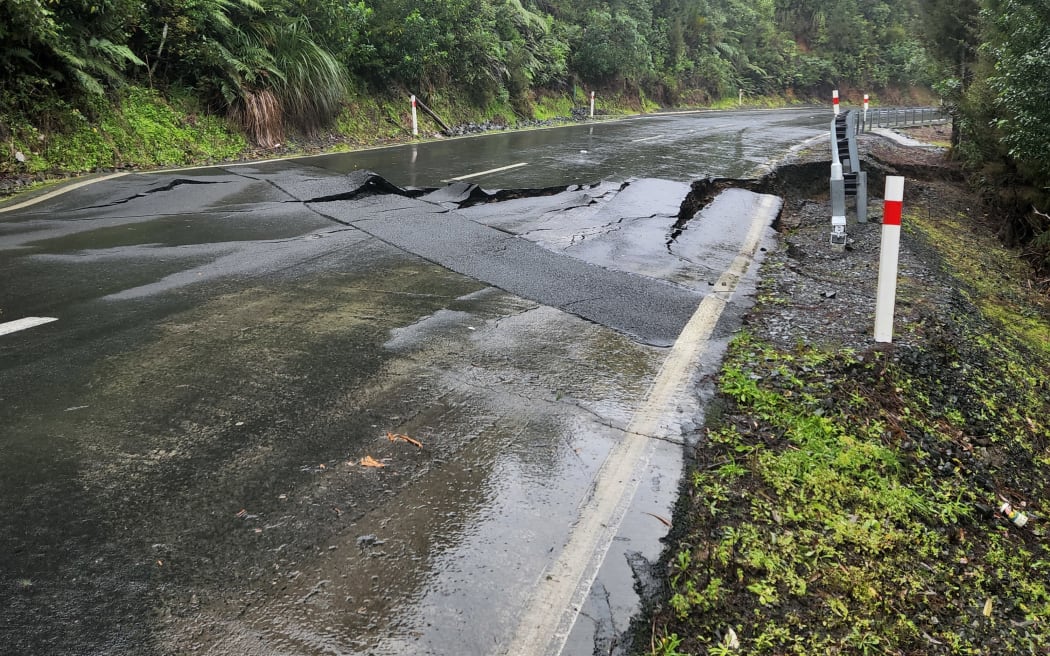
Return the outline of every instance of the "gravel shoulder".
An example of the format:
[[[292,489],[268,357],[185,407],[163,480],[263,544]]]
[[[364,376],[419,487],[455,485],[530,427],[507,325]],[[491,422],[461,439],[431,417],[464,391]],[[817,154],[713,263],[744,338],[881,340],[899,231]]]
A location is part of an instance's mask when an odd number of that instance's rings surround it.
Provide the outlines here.
[[[1050,654],[1050,385],[1050,303],[1018,256],[999,246],[978,203],[940,148],[906,148],[870,134],[861,138],[862,157],[870,178],[869,223],[849,225],[849,248],[839,253],[829,248],[830,208],[825,179],[791,186],[779,224],[779,248],[763,262],[756,304],[730,348],[717,382],[718,392],[683,484],[662,572],[664,587],[637,631],[633,654]],[[872,334],[881,232],[882,184],[887,173],[907,177],[893,344],[874,344]],[[773,175],[826,170],[828,155],[822,149],[803,154]]]

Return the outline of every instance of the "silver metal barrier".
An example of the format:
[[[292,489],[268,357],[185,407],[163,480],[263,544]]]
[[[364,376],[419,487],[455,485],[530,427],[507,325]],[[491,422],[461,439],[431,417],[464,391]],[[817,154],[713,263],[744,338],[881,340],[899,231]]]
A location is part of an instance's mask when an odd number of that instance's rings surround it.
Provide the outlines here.
[[[853,196],[855,200],[857,222],[867,222],[867,173],[861,169],[856,137],[863,119],[859,111],[850,111],[844,114],[838,115],[832,120],[830,128],[832,160],[830,182],[830,190],[832,209],[832,229],[829,242],[834,250],[843,250],[847,244],[848,238],[846,231],[846,196]]]
[[[944,108],[938,107],[893,107],[891,108],[877,108],[869,109],[860,127],[860,131],[867,131],[873,128],[899,128],[946,124],[950,122],[950,116]]]

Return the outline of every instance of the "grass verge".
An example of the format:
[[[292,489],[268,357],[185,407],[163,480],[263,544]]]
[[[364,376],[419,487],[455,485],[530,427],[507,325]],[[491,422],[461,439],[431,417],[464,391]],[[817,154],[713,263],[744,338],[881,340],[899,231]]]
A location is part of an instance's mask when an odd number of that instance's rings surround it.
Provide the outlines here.
[[[711,654],[1050,654],[1050,542],[1047,529],[1050,494],[1050,353],[1047,349],[1048,312],[1042,295],[1021,293],[1023,275],[998,245],[953,222],[912,215],[906,218],[909,232],[957,287],[948,302],[929,306],[901,343],[855,350],[813,340],[786,348],[748,332],[732,342],[718,382],[719,392],[676,514],[677,532],[668,560],[668,594],[654,615],[649,643],[638,650],[664,656]],[[1006,501],[1028,520],[1021,527],[999,510]],[[780,302],[760,294],[756,312]]]

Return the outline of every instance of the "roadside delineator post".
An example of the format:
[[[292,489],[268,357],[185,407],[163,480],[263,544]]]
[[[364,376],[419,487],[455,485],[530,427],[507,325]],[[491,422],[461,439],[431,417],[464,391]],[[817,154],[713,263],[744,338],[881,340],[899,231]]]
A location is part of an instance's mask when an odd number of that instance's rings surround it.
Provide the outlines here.
[[[885,197],[875,317],[874,336],[875,342],[892,343],[895,299],[904,187],[904,178],[900,176],[886,176]]]
[[[837,115],[840,113],[840,107],[839,90],[833,90],[832,94],[832,98],[834,114]]]
[[[418,137],[419,132],[418,129],[417,104],[417,100],[414,94],[411,97],[411,104],[412,126],[412,133],[414,137]]]
[[[595,92],[591,90],[590,97],[590,117],[593,118],[595,114]]]
[[[838,160],[831,164],[830,188],[832,211],[832,229],[830,237],[830,243],[833,249],[843,250],[847,244],[845,197],[845,184],[842,165]]]
[[[866,130],[867,122],[868,118],[869,102],[869,94],[864,94],[863,99],[863,112],[862,129]]]

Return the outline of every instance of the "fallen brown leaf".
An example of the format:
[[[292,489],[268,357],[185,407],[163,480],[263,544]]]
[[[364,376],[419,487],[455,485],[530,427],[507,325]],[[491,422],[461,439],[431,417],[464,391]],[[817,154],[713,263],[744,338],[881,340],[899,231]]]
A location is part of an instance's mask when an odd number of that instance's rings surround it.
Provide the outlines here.
[[[393,442],[400,441],[404,441],[414,445],[421,449],[423,448],[423,444],[419,441],[412,438],[406,435],[387,432],[387,437],[389,441]]]
[[[385,467],[386,465],[370,456],[366,456],[360,460],[360,464],[365,467],[380,468]]]

